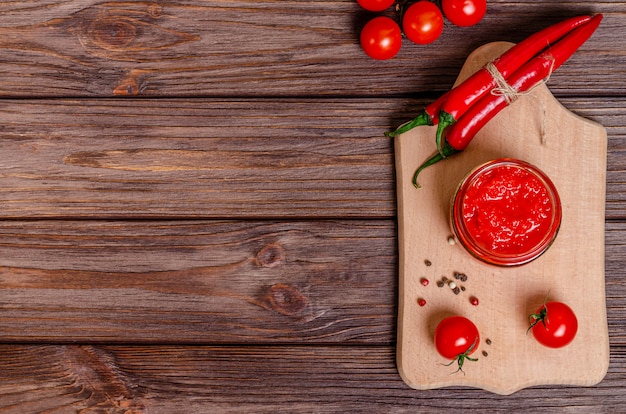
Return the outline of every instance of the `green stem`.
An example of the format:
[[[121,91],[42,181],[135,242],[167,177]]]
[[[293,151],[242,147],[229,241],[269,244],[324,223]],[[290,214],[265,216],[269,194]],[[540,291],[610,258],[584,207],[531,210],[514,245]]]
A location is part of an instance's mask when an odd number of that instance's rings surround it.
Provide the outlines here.
[[[529,331],[536,325],[540,322],[546,327],[547,313],[547,308],[544,304],[539,313],[531,314],[529,318],[530,325],[527,331],[528,332]]]
[[[444,158],[446,157],[445,152],[445,147],[446,143],[443,136],[443,132],[446,127],[455,123],[456,121],[452,115],[444,111],[439,111],[439,122],[437,127],[436,136],[436,145],[439,152]]]
[[[527,330],[527,334],[532,328],[540,322],[545,326],[547,330],[546,322],[548,315],[547,316],[548,311],[546,305],[549,297],[550,291],[548,292],[545,299],[543,305],[538,313],[536,313],[529,315],[529,321],[530,325]]]
[[[465,373],[462,368],[463,368],[464,362],[467,360],[474,362],[478,361],[478,359],[476,358],[472,358],[469,356],[475,348],[477,344],[477,338],[474,342],[464,353],[460,354],[448,364],[444,364],[445,366],[449,366],[453,364],[455,362],[457,362],[458,366],[457,372],[461,371],[464,375]]]
[[[432,126],[433,124],[432,120],[429,114],[425,110],[412,120],[405,123],[400,126],[394,131],[384,133],[388,137],[394,137],[410,130],[418,126],[423,126],[425,125]]]
[[[438,162],[451,156],[458,152],[460,152],[452,147],[444,140],[444,145],[442,151],[438,151],[430,158],[425,161],[416,171],[413,176],[413,185],[417,188],[421,188],[417,181],[418,176],[424,169],[437,163]]]

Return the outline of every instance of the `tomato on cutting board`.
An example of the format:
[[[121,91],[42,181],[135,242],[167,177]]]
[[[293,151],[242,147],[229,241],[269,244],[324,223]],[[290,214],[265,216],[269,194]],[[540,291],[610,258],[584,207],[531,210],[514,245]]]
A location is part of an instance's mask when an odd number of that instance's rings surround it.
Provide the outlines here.
[[[451,359],[450,365],[456,361],[458,364],[458,371],[461,371],[465,360],[475,361],[478,360],[469,356],[477,350],[480,340],[479,332],[475,324],[467,318],[460,316],[452,316],[444,319],[437,326],[434,337],[435,346],[440,355],[447,359]]]
[[[544,303],[534,314],[529,315],[530,328],[536,340],[543,345],[552,348],[560,348],[569,344],[575,338],[578,328],[578,322],[574,311],[567,305],[561,302],[553,302]]]

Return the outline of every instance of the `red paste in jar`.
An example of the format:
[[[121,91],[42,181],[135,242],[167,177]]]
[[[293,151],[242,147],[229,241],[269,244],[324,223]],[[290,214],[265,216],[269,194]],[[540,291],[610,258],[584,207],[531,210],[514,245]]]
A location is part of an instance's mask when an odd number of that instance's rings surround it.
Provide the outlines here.
[[[484,172],[481,176],[477,177],[466,191],[462,207],[462,214],[467,230],[476,244],[488,251],[503,255],[519,255],[530,251],[544,240],[552,225],[553,205],[544,183],[534,175],[525,169],[507,165],[502,165]]]

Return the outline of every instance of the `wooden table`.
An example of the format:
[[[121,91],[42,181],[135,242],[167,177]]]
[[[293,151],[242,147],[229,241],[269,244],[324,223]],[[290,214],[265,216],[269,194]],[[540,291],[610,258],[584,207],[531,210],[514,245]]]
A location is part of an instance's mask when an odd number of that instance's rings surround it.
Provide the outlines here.
[[[626,8],[623,2],[489,1],[488,14],[477,27],[463,29],[447,25],[441,38],[432,46],[405,44],[397,58],[381,63],[365,57],[358,44],[358,32],[369,16],[353,1],[269,1],[103,2],[92,0],[34,0],[0,2],[0,302],[0,411],[4,413],[59,413],[368,412],[519,411],[585,413],[623,411],[626,382],[626,89],[624,60]],[[608,133],[606,216],[606,291],[612,359],[606,379],[594,387],[541,386],[502,396],[467,387],[416,392],[401,380],[395,364],[398,287],[397,220],[393,141],[382,134],[408,119],[451,86],[468,53],[484,43],[499,40],[515,42],[540,29],[574,14],[604,13],[604,22],[593,38],[548,80],[551,92],[571,111],[604,125]]]

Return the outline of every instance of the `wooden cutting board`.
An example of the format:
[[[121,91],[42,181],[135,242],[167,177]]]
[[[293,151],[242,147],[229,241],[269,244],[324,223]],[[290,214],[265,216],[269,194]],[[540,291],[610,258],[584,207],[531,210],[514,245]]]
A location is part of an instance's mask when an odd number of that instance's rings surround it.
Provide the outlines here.
[[[397,364],[403,380],[414,389],[429,389],[450,386],[478,387],[499,394],[509,394],[528,386],[555,384],[589,386],[600,382],[608,371],[609,345],[605,298],[604,262],[605,188],[607,136],[602,126],[571,113],[556,100],[545,85],[541,85],[498,114],[477,136],[465,151],[423,171],[418,180],[423,188],[415,189],[411,181],[413,173],[421,163],[435,152],[435,127],[419,127],[395,138],[399,233],[399,310]],[[502,268],[484,264],[472,258],[458,245],[449,244],[448,212],[450,199],[457,184],[470,169],[486,161],[502,157],[513,157],[535,164],[553,180],[560,194],[563,210],[562,225],[556,241],[546,253],[534,262],[517,268]],[[463,315],[475,322],[481,334],[481,341],[475,354],[479,361],[465,363],[464,372],[455,372],[455,366],[442,366],[448,361],[439,356],[433,344],[434,331],[440,319],[453,314]],[[579,331],[574,341],[562,349],[543,348],[527,330],[527,319],[544,301],[548,292],[550,299],[564,302],[574,309],[579,321]],[[497,42],[482,46],[469,56],[458,77],[458,83],[510,47],[511,43]],[[448,286],[438,287],[436,282],[445,277],[452,280],[454,272],[466,273],[467,281],[459,283],[465,290],[456,296]],[[472,295],[479,299],[479,306],[473,306],[470,302]],[[426,306],[417,305],[420,298],[426,299]],[[429,279],[428,287],[421,284],[421,278]]]

